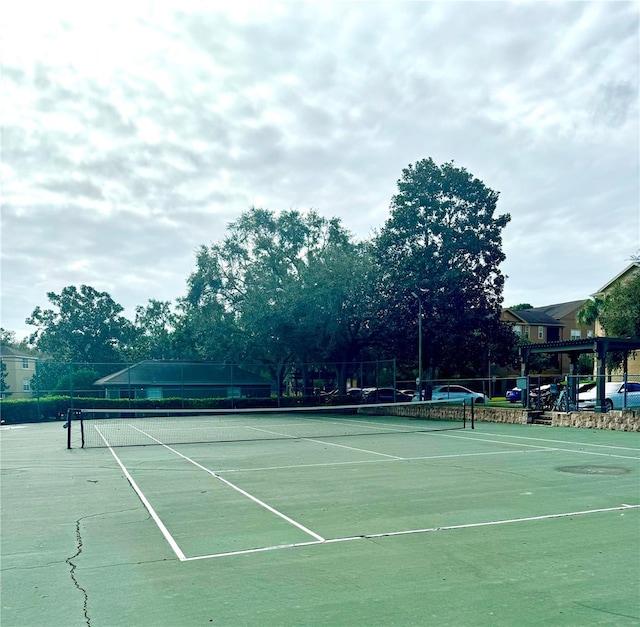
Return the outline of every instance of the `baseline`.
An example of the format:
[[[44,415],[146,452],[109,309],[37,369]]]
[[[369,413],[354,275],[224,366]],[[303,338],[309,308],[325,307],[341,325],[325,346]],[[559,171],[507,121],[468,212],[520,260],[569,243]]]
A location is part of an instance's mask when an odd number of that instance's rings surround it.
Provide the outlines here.
[[[572,512],[563,512],[536,516],[456,525],[380,533],[327,539],[323,541],[280,545],[198,556],[188,557],[183,561],[193,561],[241,555],[309,546],[374,539],[386,537],[391,537],[467,529],[509,524],[521,523],[560,518],[598,514],[626,510],[640,509],[640,504],[633,505],[623,504],[619,506]]]

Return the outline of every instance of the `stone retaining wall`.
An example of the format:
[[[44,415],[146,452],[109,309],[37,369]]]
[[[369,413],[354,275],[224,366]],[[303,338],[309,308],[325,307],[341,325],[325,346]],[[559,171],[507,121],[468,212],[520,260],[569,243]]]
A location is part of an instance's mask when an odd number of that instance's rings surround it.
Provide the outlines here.
[[[467,420],[471,420],[471,409],[469,405],[465,408],[461,405],[440,405],[434,406],[427,403],[413,403],[415,404],[388,405],[384,407],[362,407],[357,411],[369,415],[384,415],[401,416],[416,419],[454,420],[461,421],[465,412]],[[528,411],[521,408],[491,407],[476,407],[474,409],[474,418],[478,421],[523,424],[527,423]]]
[[[620,411],[616,410],[603,414],[588,411],[567,413],[555,412],[549,412],[545,415],[551,416],[553,426],[629,431],[640,431],[640,410],[628,410]],[[463,407],[459,405],[443,406],[432,406],[426,403],[409,404],[381,407],[361,407],[358,412],[370,415],[391,415],[408,417],[412,419],[463,420]],[[522,408],[498,407],[481,407],[475,406],[474,411],[475,421],[521,424],[531,423],[530,411]],[[466,406],[466,414],[467,420],[471,420],[471,408]]]
[[[599,413],[587,411],[579,412],[562,413],[558,412],[550,412],[552,420],[552,426],[557,426],[598,429],[640,432],[640,410],[616,410],[605,413]]]

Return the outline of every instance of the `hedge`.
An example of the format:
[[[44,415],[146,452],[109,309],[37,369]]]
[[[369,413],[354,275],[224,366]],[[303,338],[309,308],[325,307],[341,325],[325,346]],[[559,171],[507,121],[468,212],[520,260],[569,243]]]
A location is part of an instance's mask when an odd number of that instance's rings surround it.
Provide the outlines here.
[[[220,398],[201,398],[193,399],[171,398],[159,400],[138,399],[72,398],[65,396],[49,396],[38,399],[0,400],[0,417],[4,424],[35,423],[66,419],[67,410],[71,407],[78,409],[112,409],[116,410],[143,409],[161,410],[166,409],[227,409],[231,408],[242,409],[277,407],[291,407],[326,404],[331,405],[356,404],[356,400],[348,396],[316,397],[291,397],[249,398],[238,399]]]

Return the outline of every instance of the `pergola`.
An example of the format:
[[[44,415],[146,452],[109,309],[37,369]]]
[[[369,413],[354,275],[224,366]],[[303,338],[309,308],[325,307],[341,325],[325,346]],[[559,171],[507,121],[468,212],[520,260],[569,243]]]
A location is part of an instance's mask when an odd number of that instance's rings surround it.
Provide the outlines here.
[[[534,354],[567,353],[570,359],[570,375],[577,374],[577,364],[578,358],[581,354],[594,353],[597,361],[597,401],[596,405],[600,412],[605,412],[605,392],[606,358],[609,353],[623,353],[623,373],[627,374],[628,364],[628,354],[640,349],[640,338],[633,339],[608,337],[595,337],[591,338],[553,342],[528,344],[520,348],[521,362],[521,373],[523,377],[528,377],[528,367],[529,357]],[[524,401],[528,404],[528,399],[525,395]]]

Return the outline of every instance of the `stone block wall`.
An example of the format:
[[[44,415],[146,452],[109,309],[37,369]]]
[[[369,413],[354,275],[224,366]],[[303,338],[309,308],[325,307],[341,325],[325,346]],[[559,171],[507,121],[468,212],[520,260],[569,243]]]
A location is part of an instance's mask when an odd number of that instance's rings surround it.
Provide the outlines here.
[[[640,410],[617,410],[602,414],[588,411],[564,413],[558,412],[548,412],[551,417],[553,426],[629,431],[640,431]],[[411,419],[462,420],[463,416],[463,409],[462,405],[434,406],[425,403],[416,403],[412,404],[391,405],[384,407],[361,407],[358,412],[369,415],[387,415],[407,417]],[[531,423],[530,412],[524,408],[474,406],[474,416],[476,421],[519,424]],[[466,420],[471,421],[471,407],[466,407]]]
[[[640,432],[640,411],[636,410],[615,410],[604,413],[598,413],[589,411],[564,413],[558,412],[551,412],[552,422],[552,426],[558,426],[584,428]]]
[[[407,417],[413,419],[455,420],[460,422],[463,418],[464,412],[468,421],[471,421],[471,407],[467,405],[466,409],[461,405],[430,405],[426,403],[414,403],[412,404],[390,405],[383,407],[362,407],[357,411],[369,415],[386,415]],[[527,410],[520,408],[490,407],[483,407],[475,406],[474,411],[475,420],[480,421],[505,423],[526,424],[528,414]]]

